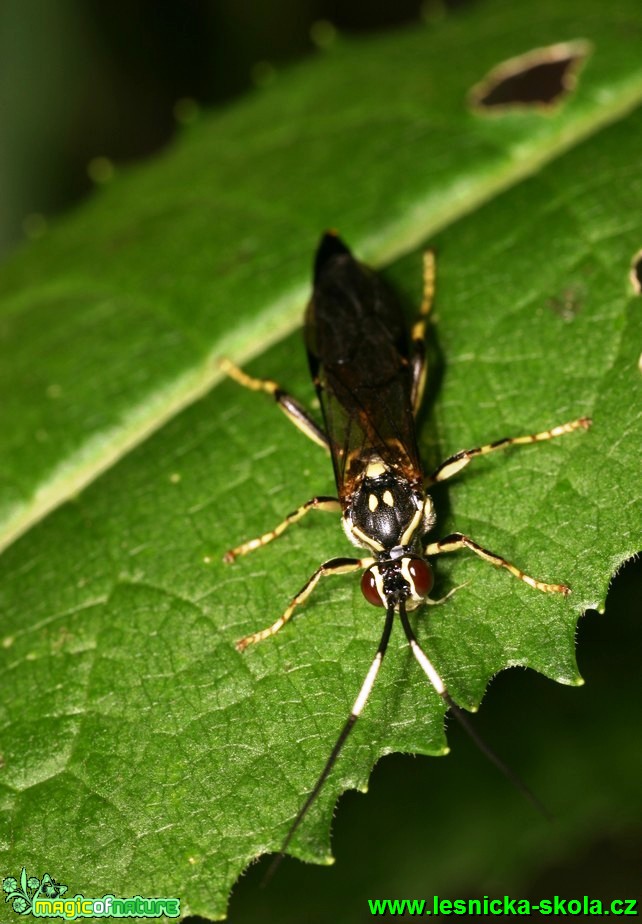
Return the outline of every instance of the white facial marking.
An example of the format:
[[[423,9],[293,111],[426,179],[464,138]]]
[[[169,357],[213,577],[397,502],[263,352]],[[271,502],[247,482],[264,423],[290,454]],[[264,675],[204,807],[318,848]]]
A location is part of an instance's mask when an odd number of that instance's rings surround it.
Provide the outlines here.
[[[404,578],[411,588],[411,599],[417,603],[422,602],[422,599],[416,591],[415,585],[409,570],[409,564],[411,559],[407,556],[404,556],[401,560],[401,571]]]
[[[383,579],[380,569],[377,567],[372,570],[372,574],[374,575],[378,594],[382,601],[385,607],[387,603],[384,590]]]

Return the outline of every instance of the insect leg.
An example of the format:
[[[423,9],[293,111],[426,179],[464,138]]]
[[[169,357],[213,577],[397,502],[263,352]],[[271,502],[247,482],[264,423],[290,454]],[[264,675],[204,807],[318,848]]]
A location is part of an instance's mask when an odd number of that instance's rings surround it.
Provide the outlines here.
[[[246,373],[226,358],[222,358],[219,362],[220,366],[224,372],[242,386],[254,391],[263,391],[271,395],[285,414],[304,434],[327,450],[328,442],[326,435],[301,404],[293,397],[281,389],[277,383],[271,380],[254,378]]]
[[[271,626],[240,639],[236,644],[237,651],[241,652],[250,645],[261,641],[275,634],[291,619],[297,606],[303,603],[314,589],[321,578],[326,575],[348,573],[370,567],[376,561],[372,558],[357,559],[343,558],[335,558],[324,563],[318,568],[294,597],[285,611]]]
[[[426,485],[446,480],[461,471],[474,457],[488,454],[497,450],[513,445],[522,445],[549,440],[581,428],[588,429],[592,422],[587,416],[578,419],[535,434],[530,434],[512,438],[506,438],[472,449],[458,452],[444,461],[426,480]]]
[[[267,544],[279,536],[293,523],[297,522],[310,510],[314,509],[329,512],[340,512],[341,508],[340,502],[337,498],[322,496],[315,496],[286,516],[284,520],[273,529],[258,537],[247,541],[234,548],[227,551],[224,556],[224,561],[231,564],[236,558]]]
[[[460,533],[454,533],[441,540],[428,544],[424,549],[424,555],[430,556],[457,551],[464,548],[468,548],[480,557],[494,565],[505,568],[516,577],[534,588],[543,592],[560,593],[566,595],[570,593],[570,588],[562,584],[549,584],[530,577],[521,570],[501,557],[484,548],[468,537]]]
[[[425,343],[425,336],[426,322],[433,303],[435,288],[435,257],[433,251],[425,251],[423,259],[423,295],[418,318],[411,331],[412,347],[411,365],[412,377],[411,402],[414,416],[416,416],[421,404],[426,383],[427,371]]]
[[[265,877],[264,884],[270,880],[278,867],[294,835],[307,813],[319,794],[337,759],[350,733],[367,702],[383,660],[388,644],[391,632],[394,614],[394,606],[389,606],[387,610],[386,619],[381,639],[375,656],[361,687],[350,714],[315,785],[298,813],[285,838],[278,855],[276,856]]]

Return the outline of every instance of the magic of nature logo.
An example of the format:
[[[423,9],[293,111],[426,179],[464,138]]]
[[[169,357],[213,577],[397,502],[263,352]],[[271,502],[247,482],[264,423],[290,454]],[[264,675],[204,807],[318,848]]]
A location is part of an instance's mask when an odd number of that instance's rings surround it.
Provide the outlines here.
[[[109,917],[120,918],[140,917],[155,918],[166,916],[171,918],[178,917],[180,913],[180,900],[176,898],[147,898],[137,895],[130,898],[120,898],[108,893],[101,898],[88,898],[79,893],[72,897],[67,895],[68,887],[55,879],[47,872],[40,878],[28,875],[24,866],[19,879],[12,876],[5,877],[1,882],[5,896],[5,903],[11,903],[14,912],[21,915],[30,915],[40,918],[62,917],[67,920],[86,917],[91,918]]]

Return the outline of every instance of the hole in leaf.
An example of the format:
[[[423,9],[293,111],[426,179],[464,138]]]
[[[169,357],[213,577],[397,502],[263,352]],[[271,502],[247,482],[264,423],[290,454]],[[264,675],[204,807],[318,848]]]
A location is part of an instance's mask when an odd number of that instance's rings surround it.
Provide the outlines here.
[[[591,43],[579,39],[531,50],[517,57],[506,60],[495,67],[477,84],[470,90],[469,101],[471,106],[478,111],[487,112],[518,108],[551,108],[576,88],[579,68],[592,50]]]
[[[638,295],[642,294],[642,249],[633,256],[629,276],[634,292]]]

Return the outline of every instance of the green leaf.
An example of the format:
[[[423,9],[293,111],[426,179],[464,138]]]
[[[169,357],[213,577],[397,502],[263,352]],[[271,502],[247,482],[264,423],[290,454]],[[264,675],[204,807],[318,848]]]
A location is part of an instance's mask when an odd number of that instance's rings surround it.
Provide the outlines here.
[[[367,798],[350,791],[341,798],[333,821],[332,845],[337,864],[328,868],[286,859],[267,890],[259,887],[270,859],[252,867],[233,891],[229,909],[229,922],[261,921],[294,924],[314,915],[347,924],[364,918],[368,898],[424,898],[432,909],[432,897],[520,896],[536,901],[556,894],[565,899],[587,894],[609,903],[616,894],[634,894],[642,834],[642,793],[639,786],[639,744],[632,732],[640,718],[638,666],[640,640],[639,611],[642,571],[632,563],[617,576],[610,590],[604,615],[590,613],[579,622],[578,657],[586,683],[582,689],[555,684],[533,671],[505,670],[492,682],[474,724],[487,741],[519,771],[558,819],[554,827],[538,816],[451,721],[447,732],[452,752],[446,760],[395,754],[379,762],[372,773]]]
[[[476,460],[446,489],[435,491],[441,536],[457,528],[544,580],[566,581],[574,591],[569,599],[541,595],[465,553],[438,559],[436,596],[467,581],[446,605],[416,614],[417,633],[458,703],[473,708],[495,672],[522,663],[564,683],[579,683],[573,641],[577,618],[587,606],[602,607],[611,574],[640,547],[638,453],[640,309],[628,283],[629,260],[642,244],[642,185],[637,167],[642,131],[637,114],[623,118],[642,94],[631,4],[603,22],[598,4],[541,4],[528,18],[511,4],[489,3],[437,27],[339,47],[326,58],[295,70],[276,87],[204,122],[158,163],[124,177],[5,268],[0,282],[7,353],[4,419],[7,496],[6,542],[28,529],[3,555],[0,605],[2,624],[2,868],[44,870],[86,895],[177,895],[184,913],[222,916],[230,887],[251,858],[277,847],[321,769],[365,674],[381,631],[381,613],[364,604],[355,579],[328,580],[281,635],[239,655],[232,642],[272,621],[319,562],[347,549],[336,519],[312,515],[277,542],[229,567],[220,560],[225,549],[272,526],[299,502],[333,489],[330,462],[260,398],[227,381],[214,389],[214,355],[263,353],[250,371],[277,379],[308,402],[313,398],[299,333],[281,337],[300,317],[313,248],[321,228],[337,224],[359,255],[384,260],[431,235],[439,257],[429,397],[419,433],[427,469],[457,449],[554,425],[588,413],[595,421],[590,431]],[[443,752],[443,705],[428,686],[397,631],[370,702],[325,790],[291,846],[297,856],[327,862],[331,810],[340,791],[366,785],[373,762],[388,751]],[[525,113],[485,119],[465,111],[465,93],[494,63],[532,47],[579,36],[595,43],[575,95],[552,114]],[[421,253],[417,249],[387,269],[412,314],[421,289]],[[101,472],[103,476],[75,498],[70,495]]]
[[[365,42],[341,41],[325,55],[284,75],[274,86],[198,123],[164,156],[142,168],[129,170],[43,239],[8,264],[0,276],[0,336],[5,347],[0,382],[3,479],[0,488],[0,548],[86,484],[219,379],[213,358],[227,352],[246,359],[297,326],[307,291],[309,258],[322,229],[337,226],[363,257],[381,264],[404,252],[637,105],[642,98],[636,2],[627,0],[605,15],[601,0],[545,0],[526,12],[521,4],[494,0],[429,28],[417,28]],[[486,118],[470,113],[466,95],[494,64],[534,48],[579,38],[594,44],[581,73],[578,91],[548,114],[537,110]]]

